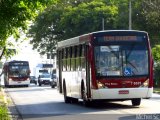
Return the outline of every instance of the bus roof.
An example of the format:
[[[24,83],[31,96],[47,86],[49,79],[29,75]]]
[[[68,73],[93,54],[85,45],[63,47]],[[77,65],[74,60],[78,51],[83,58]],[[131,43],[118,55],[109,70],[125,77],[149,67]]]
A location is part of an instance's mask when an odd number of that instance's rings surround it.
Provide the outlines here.
[[[29,61],[19,60],[11,60],[9,61],[6,62],[27,62]]]
[[[27,61],[15,60],[9,60],[11,61],[7,61],[3,64],[7,64],[17,62],[23,62],[30,63]]]
[[[130,32],[134,33],[132,32],[146,33],[146,34],[148,33],[144,31],[134,30],[106,30],[104,31],[99,31],[93,32],[86,34],[84,34],[80,36],[75,37],[68,39],[58,42],[57,48],[61,48],[69,46],[81,44],[85,42],[89,41],[92,35],[101,34],[108,32],[116,32],[114,33],[118,32],[116,33],[121,32]]]

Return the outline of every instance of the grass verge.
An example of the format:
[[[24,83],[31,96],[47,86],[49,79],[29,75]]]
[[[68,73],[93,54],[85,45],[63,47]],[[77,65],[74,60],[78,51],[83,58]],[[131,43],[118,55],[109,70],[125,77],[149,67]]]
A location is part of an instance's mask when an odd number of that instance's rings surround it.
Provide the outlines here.
[[[155,88],[154,87],[153,92],[156,93],[160,94],[160,88]]]
[[[4,100],[4,94],[2,93],[2,89],[0,86],[0,120],[11,120],[10,115],[9,117],[7,105]]]

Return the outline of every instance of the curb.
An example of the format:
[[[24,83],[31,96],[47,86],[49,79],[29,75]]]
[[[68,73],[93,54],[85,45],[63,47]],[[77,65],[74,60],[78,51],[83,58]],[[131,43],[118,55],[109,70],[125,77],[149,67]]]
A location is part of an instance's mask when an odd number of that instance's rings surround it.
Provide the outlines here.
[[[7,92],[8,91],[3,88],[1,88],[4,98],[4,100],[7,106],[8,112],[9,115],[11,120],[23,120],[14,102],[11,97]],[[9,103],[6,101],[9,100]]]
[[[11,120],[13,120],[12,117],[11,113],[10,115],[10,110],[8,108],[8,104],[6,94],[3,88],[3,86],[1,86],[0,90],[1,88],[1,92],[3,96],[3,100],[7,108],[9,117]]]
[[[8,104],[7,100],[6,95],[3,88],[1,86],[1,90],[3,95],[4,102],[7,106]]]

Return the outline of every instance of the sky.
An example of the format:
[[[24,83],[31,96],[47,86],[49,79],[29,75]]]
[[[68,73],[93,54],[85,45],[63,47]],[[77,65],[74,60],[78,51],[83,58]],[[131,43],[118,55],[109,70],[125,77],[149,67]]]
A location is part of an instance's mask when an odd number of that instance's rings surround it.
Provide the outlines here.
[[[14,37],[9,38],[9,42],[10,40],[14,45],[13,49],[14,47],[18,52],[18,54],[10,58],[9,60],[24,60],[29,61],[29,62],[30,67],[31,71],[32,74],[32,70],[38,65],[36,64],[43,63],[50,63],[50,60],[47,59],[46,54],[45,56],[41,56],[37,51],[38,50],[33,50],[32,48],[34,47],[28,42],[30,42],[29,40],[25,40],[22,42],[15,42],[15,40],[13,38]]]

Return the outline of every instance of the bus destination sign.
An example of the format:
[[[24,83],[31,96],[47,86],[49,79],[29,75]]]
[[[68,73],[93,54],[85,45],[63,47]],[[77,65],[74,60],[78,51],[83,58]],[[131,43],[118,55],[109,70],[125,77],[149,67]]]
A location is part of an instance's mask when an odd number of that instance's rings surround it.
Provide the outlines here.
[[[138,37],[136,36],[104,36],[104,41],[137,41],[138,39]]]

